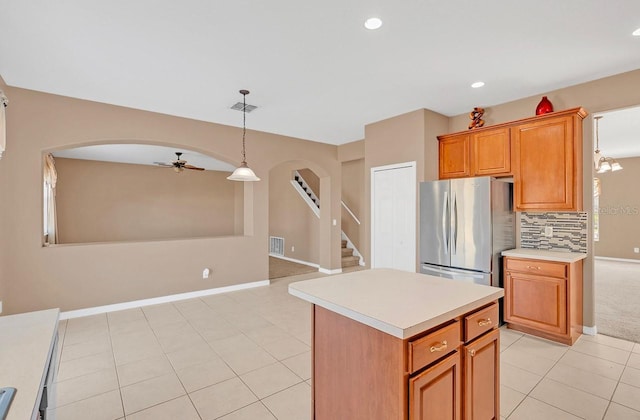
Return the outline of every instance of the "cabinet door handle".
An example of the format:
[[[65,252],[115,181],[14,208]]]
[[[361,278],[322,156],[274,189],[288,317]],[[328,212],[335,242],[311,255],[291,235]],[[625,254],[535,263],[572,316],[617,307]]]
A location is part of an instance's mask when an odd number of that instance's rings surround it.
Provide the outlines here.
[[[470,349],[469,351],[469,355],[472,357],[474,357],[476,353],[476,350],[474,349]]]
[[[527,269],[532,269],[541,270],[541,267],[539,266],[527,266]]]
[[[480,319],[478,322],[478,326],[485,326],[490,325],[492,324],[492,320],[489,318],[485,319]]]
[[[448,345],[446,340],[443,340],[440,344],[436,345],[430,347],[430,352],[440,352],[446,350]]]

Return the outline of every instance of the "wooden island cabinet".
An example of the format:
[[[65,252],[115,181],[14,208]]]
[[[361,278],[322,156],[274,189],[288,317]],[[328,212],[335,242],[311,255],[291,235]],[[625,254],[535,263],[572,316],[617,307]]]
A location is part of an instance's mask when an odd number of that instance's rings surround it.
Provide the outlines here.
[[[454,281],[431,276],[388,269],[375,269],[294,283],[289,286],[290,293],[312,303],[312,350],[313,364],[312,387],[312,420],[350,419],[355,420],[418,420],[499,419],[499,316],[497,299],[503,295],[503,289]]]

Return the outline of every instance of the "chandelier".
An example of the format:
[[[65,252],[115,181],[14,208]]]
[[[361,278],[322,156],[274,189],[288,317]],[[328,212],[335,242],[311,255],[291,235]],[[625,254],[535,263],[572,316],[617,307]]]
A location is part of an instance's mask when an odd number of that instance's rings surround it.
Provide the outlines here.
[[[603,156],[599,148],[599,120],[604,117],[600,116],[596,116],[594,117],[596,124],[596,148],[594,154],[594,168],[597,173],[603,173],[611,171],[613,172],[618,171],[623,169],[619,162],[612,158]]]

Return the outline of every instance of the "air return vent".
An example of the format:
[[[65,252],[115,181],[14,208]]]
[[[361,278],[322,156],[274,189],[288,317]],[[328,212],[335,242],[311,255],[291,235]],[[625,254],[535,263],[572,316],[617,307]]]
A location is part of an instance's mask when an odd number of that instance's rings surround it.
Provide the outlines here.
[[[284,238],[280,237],[276,237],[270,236],[270,243],[269,252],[271,255],[284,256]]]
[[[249,113],[257,108],[257,106],[247,104],[246,107],[242,102],[238,102],[232,106],[231,105],[231,109],[241,111],[243,111],[243,108],[246,113]]]

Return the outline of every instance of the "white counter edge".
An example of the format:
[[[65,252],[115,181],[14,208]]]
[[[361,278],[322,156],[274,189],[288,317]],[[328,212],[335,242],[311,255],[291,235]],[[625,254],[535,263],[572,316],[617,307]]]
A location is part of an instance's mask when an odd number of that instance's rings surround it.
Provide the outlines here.
[[[588,255],[585,253],[552,251],[522,248],[507,250],[502,252],[502,256],[518,258],[538,259],[539,260],[552,261],[568,263],[573,263],[585,259]]]
[[[502,290],[493,293],[480,299],[473,301],[420,323],[409,327],[405,329],[392,325],[371,317],[306,293],[291,287],[291,284],[288,292],[292,295],[336,313],[401,339],[409,338],[441,324],[494,301],[504,296],[504,292]]]

